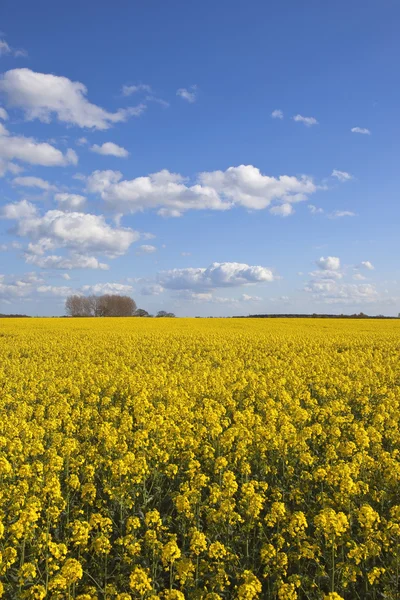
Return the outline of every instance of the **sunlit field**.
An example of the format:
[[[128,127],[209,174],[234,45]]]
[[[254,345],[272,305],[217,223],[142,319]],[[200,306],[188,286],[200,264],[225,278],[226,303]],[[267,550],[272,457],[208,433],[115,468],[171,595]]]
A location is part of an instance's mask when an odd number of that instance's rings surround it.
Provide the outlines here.
[[[0,325],[0,596],[12,599],[208,599],[338,600],[400,598],[400,538],[400,321],[341,320],[153,319],[98,319],[2,319]]]

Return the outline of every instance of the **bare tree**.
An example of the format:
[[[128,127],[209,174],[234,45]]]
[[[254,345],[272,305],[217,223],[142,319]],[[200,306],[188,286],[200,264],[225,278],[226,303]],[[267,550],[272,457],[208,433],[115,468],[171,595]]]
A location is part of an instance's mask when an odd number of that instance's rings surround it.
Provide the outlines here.
[[[107,294],[100,296],[94,295],[87,297],[76,295],[68,297],[65,304],[67,314],[74,317],[83,316],[108,317],[114,317],[133,316],[136,310],[136,304],[133,299],[128,296],[112,295]]]
[[[91,316],[91,309],[89,299],[85,297],[77,295],[72,295],[74,296],[69,296],[66,300],[65,306],[67,314],[74,317],[86,317]]]

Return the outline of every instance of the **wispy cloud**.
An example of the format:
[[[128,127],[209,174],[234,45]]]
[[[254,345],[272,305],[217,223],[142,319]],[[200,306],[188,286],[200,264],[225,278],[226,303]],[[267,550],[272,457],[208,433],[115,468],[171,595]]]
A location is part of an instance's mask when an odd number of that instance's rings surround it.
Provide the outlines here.
[[[352,217],[356,216],[356,213],[352,212],[354,211],[342,210],[336,210],[329,215],[329,218],[334,219],[346,217]]]
[[[271,114],[271,117],[275,119],[283,119],[284,117],[283,111],[279,109],[275,109]]]
[[[334,177],[343,182],[346,181],[353,179],[353,177],[350,173],[343,171],[339,171],[341,170],[334,169],[332,172],[331,177]]]
[[[305,117],[299,114],[298,114],[293,117],[294,121],[303,123],[304,124],[308,127],[319,124],[317,119],[313,117]]]
[[[367,128],[353,127],[351,130],[351,132],[365,135],[371,135],[371,131],[368,129]]]
[[[145,92],[150,94],[152,91],[151,86],[147,84],[140,84],[142,83],[135,85],[123,85],[122,88],[122,95],[126,97],[139,92]]]
[[[197,97],[197,85],[192,85],[189,89],[185,88],[179,88],[176,93],[176,95],[182,98],[188,102],[190,103],[194,103],[196,101]]]

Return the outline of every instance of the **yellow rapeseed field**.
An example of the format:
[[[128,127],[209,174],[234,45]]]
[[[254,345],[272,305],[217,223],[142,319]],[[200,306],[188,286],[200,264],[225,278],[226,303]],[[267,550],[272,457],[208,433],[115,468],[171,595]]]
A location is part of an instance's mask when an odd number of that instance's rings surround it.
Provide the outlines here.
[[[400,322],[359,320],[129,319],[2,319],[0,325],[0,596],[6,599],[59,599],[100,600],[267,599],[281,600],[398,599],[400,595]]]

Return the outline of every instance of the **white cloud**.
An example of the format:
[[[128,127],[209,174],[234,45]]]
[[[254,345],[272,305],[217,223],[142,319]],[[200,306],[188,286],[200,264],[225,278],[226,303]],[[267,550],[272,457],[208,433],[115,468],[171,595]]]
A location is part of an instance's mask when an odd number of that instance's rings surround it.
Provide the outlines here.
[[[360,267],[362,268],[366,268],[368,270],[374,270],[375,267],[374,267],[370,261],[363,261],[360,263]]]
[[[149,296],[156,295],[160,295],[164,290],[163,286],[162,286],[158,284],[153,284],[145,286],[141,289],[141,294],[144,295]]]
[[[353,275],[353,279],[356,280],[357,280],[361,281],[366,279],[366,277],[360,273],[355,273],[357,274]]]
[[[10,54],[14,56],[15,57],[23,57],[27,56],[27,54],[25,50],[12,48],[3,38],[1,41],[0,39],[0,57],[4,55],[8,55]]]
[[[93,152],[103,155],[119,157],[123,157],[125,158],[129,156],[129,152],[124,148],[112,142],[105,142],[100,146],[95,144],[89,149]]]
[[[308,204],[309,211],[310,209],[311,214],[320,214],[324,213],[324,210],[321,208],[315,206],[311,204],[309,206]]]
[[[262,301],[262,298],[258,296],[253,296],[246,294],[242,294],[240,298],[241,301],[248,302],[258,302]]]
[[[336,210],[329,215],[329,218],[333,219],[345,217],[351,217],[358,216],[353,211],[343,210]]]
[[[19,298],[28,296],[30,293],[32,288],[31,284],[18,280],[15,282],[8,283],[4,282],[2,278],[0,278],[0,299],[5,300],[12,298]]]
[[[99,283],[92,285],[85,285],[81,287],[82,292],[96,295],[103,294],[127,294],[132,293],[133,287],[129,285],[116,283]]]
[[[367,128],[353,127],[351,130],[351,132],[365,135],[371,135],[371,131],[368,129]]]
[[[46,191],[56,189],[56,186],[49,183],[49,182],[38,177],[30,176],[24,177],[17,177],[13,179],[13,184],[18,186],[29,187],[36,187],[42,189]]]
[[[64,193],[55,193],[55,199],[59,206],[61,210],[77,210],[82,209],[86,202],[86,197],[78,194]]]
[[[62,286],[58,286],[44,285],[37,288],[37,292],[45,294],[50,294],[56,296],[65,297],[69,295],[72,291],[70,287]]]
[[[8,70],[0,81],[0,91],[6,94],[9,105],[23,109],[28,120],[38,119],[43,122],[49,123],[55,115],[59,121],[74,125],[102,130],[110,128],[113,124],[125,121],[131,116],[139,116],[147,108],[142,104],[132,108],[118,109],[115,114],[87,101],[87,89],[84,84],[72,81],[66,77],[35,72],[27,68]]]
[[[22,200],[22,201],[14,203],[7,204],[3,206],[0,210],[0,217],[11,220],[18,220],[16,221],[32,218],[36,215],[36,207],[30,203],[26,200]]]
[[[0,119],[5,120],[9,119],[8,118],[8,114],[6,110],[4,108],[0,107]]]
[[[330,304],[361,304],[377,302],[379,299],[379,295],[375,287],[370,284],[353,284],[339,283],[335,281],[328,281],[324,282],[316,281],[312,281],[305,287],[305,291],[312,294],[315,299]]]
[[[314,262],[319,268],[323,270],[334,271],[338,271],[340,268],[340,258],[336,257],[329,256],[325,258],[323,257],[322,257]]]
[[[22,136],[14,136],[10,135],[6,128],[0,124],[0,158],[8,160],[16,159],[31,164],[45,166],[59,166],[76,165],[79,160],[74,150],[68,149],[65,154],[48,143],[38,142],[35,139]]]
[[[0,177],[2,177],[8,172],[9,172],[15,175],[23,171],[23,168],[16,164],[8,161],[6,161],[0,158]]]
[[[185,184],[182,176],[164,170],[146,177],[141,177],[131,180],[121,180],[122,176],[120,172],[112,171],[96,171],[88,178],[87,187],[90,192],[98,192],[106,203],[115,210],[124,213],[140,211],[150,208],[159,208],[161,215],[165,216],[168,210],[168,216],[179,216],[184,211],[190,209],[206,209],[223,210],[229,208],[230,204],[221,200],[215,190],[197,184],[189,187]]]
[[[189,252],[181,252],[181,256],[186,257],[192,256],[191,255],[191,253]]]
[[[268,210],[270,213],[276,216],[286,217],[292,215],[294,212],[292,205],[288,203],[284,203],[284,204],[274,206]]]
[[[215,263],[206,268],[192,268],[174,269],[158,273],[157,277],[157,281],[162,287],[170,289],[181,290],[203,291],[210,289],[225,287],[231,287],[273,281],[276,277],[271,269],[260,266],[250,266],[246,264],[236,263]]]
[[[281,201],[287,203],[299,202],[304,200],[317,189],[311,178],[305,176],[297,177],[284,175],[277,178],[263,175],[258,168],[251,165],[241,165],[237,167],[230,167],[225,171],[204,172],[199,174],[199,180],[201,184],[208,186],[232,202],[254,210],[267,208],[273,201]]]
[[[170,105],[170,103],[160,98],[150,95],[151,96],[146,96],[146,101],[153,102],[157,103],[158,104],[164,108],[168,108]]]
[[[150,86],[146,84],[139,84],[135,85],[123,85],[122,90],[122,95],[125,96],[129,96],[138,92],[144,92],[151,93],[151,86]]]
[[[25,259],[27,264],[31,264],[44,269],[64,269],[68,270],[77,269],[95,269],[106,270],[110,269],[108,264],[99,262],[97,258],[91,256],[87,256],[79,254],[73,254],[69,257],[57,256],[58,255],[43,256],[39,256],[36,254],[26,254]]]
[[[334,177],[343,182],[346,181],[353,179],[353,177],[350,173],[343,171],[339,171],[341,170],[334,169],[332,172],[331,177]]]
[[[4,40],[0,40],[0,56],[8,54],[11,52],[11,49],[8,43]]]
[[[284,117],[283,111],[279,109],[275,109],[271,114],[271,117],[275,119],[283,119]]]
[[[189,88],[191,89],[184,88],[180,88],[177,90],[176,95],[182,98],[188,102],[190,103],[194,103],[196,101],[197,97],[197,85],[193,85]]]
[[[86,145],[88,142],[87,138],[85,137],[80,137],[76,142],[77,145],[82,146]]]
[[[63,273],[61,277],[66,280],[69,281],[67,280],[71,280],[71,276],[67,273]]]
[[[318,123],[317,119],[313,117],[305,117],[299,114],[298,114],[293,117],[294,121],[303,123],[308,127],[315,125],[319,124]]]
[[[157,251],[157,249],[155,246],[151,245],[144,244],[144,245],[139,246],[137,254],[151,254]]]
[[[177,217],[187,210],[227,210],[238,204],[250,209],[258,210],[266,208],[274,201],[282,202],[286,204],[306,200],[308,196],[318,190],[311,178],[305,176],[297,177],[284,175],[276,178],[263,175],[258,168],[251,165],[241,165],[237,167],[231,167],[224,171],[201,172],[193,185],[189,185],[182,175],[163,170],[157,173],[131,180],[122,180],[122,175],[118,170],[94,171],[87,181],[88,192],[99,193],[109,207],[124,214],[155,208],[161,216]],[[279,210],[278,214],[286,213],[290,210],[286,207]]]
[[[17,220],[16,232],[18,236],[38,240],[45,238],[51,239],[54,247],[64,247],[81,252],[99,252],[114,257],[125,253],[133,242],[139,239],[140,235],[132,229],[126,228],[111,227],[105,220],[104,216],[77,212],[65,212],[58,210],[51,210],[39,217],[36,207],[25,200],[17,203],[5,205],[2,211],[2,217],[9,219]]]

